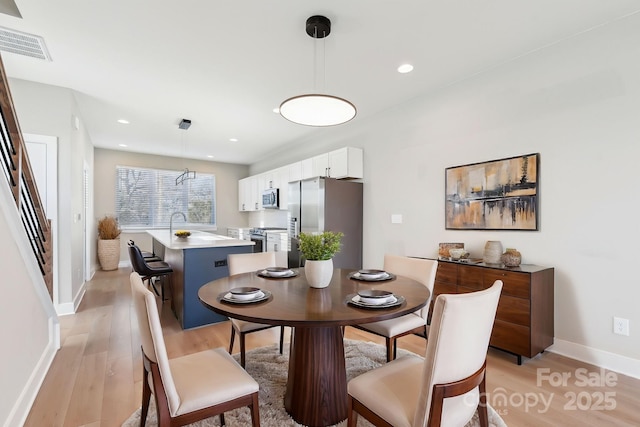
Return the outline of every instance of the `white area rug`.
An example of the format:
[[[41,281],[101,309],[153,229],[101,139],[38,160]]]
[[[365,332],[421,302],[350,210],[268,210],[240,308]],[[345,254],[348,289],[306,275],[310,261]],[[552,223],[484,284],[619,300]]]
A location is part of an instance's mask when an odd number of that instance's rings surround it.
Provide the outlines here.
[[[261,426],[266,427],[301,426],[290,418],[284,408],[283,399],[286,385],[288,366],[288,354],[280,355],[275,344],[273,346],[265,347],[249,351],[246,355],[246,371],[253,376],[260,385],[259,397]],[[386,362],[386,350],[384,346],[353,340],[345,340],[345,350],[347,377],[351,379]],[[225,421],[228,427],[251,426],[251,420],[248,408],[243,408],[225,413]],[[505,423],[493,409],[488,407],[490,427],[506,427]],[[125,427],[138,427],[140,423],[140,408],[121,425]],[[153,427],[157,426],[154,400],[152,397],[146,426]],[[204,427],[219,426],[219,416],[189,425],[196,427]],[[474,418],[464,427],[479,427],[477,412]],[[358,417],[358,427],[364,427],[371,426],[363,417]],[[398,349],[398,357],[408,352]],[[344,426],[347,422],[342,422],[337,426]]]

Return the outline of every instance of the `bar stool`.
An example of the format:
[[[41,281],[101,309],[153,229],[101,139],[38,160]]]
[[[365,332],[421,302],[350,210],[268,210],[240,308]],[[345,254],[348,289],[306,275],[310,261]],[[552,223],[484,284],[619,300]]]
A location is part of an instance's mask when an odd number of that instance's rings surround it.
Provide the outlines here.
[[[153,289],[156,294],[161,297],[162,301],[165,301],[164,292],[164,277],[167,276],[173,272],[173,270],[169,264],[163,261],[153,261],[147,262],[144,258],[140,249],[131,241],[128,247],[132,266],[135,272],[139,274],[144,282],[146,280],[148,285]],[[161,288],[159,293],[154,280],[156,278],[160,279]]]
[[[144,251],[140,250],[142,251],[140,251],[145,261],[148,262],[161,261],[163,260],[152,252]],[[129,240],[128,243],[129,246],[135,245],[135,243],[133,240]]]

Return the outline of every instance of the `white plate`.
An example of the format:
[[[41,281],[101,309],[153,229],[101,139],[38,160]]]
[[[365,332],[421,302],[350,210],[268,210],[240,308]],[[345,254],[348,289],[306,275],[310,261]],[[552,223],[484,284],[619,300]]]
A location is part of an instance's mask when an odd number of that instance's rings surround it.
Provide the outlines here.
[[[274,277],[283,277],[290,276],[294,272],[290,269],[272,269],[269,268],[262,270],[262,274],[267,276]]]
[[[401,305],[405,302],[405,298],[401,296],[394,296],[393,300],[382,304],[367,304],[360,301],[360,297],[356,294],[354,295],[349,295],[347,298],[347,302],[358,307],[370,309],[380,309],[389,308]]]
[[[257,292],[246,294],[241,294],[235,293],[235,294],[230,292],[225,295],[225,299],[241,301],[248,301],[258,299],[264,297],[264,293],[261,291],[257,291]]]
[[[366,305],[378,306],[379,305],[392,304],[397,302],[397,298],[393,295],[383,298],[371,298],[363,297],[359,295],[355,295],[352,299],[352,301]]]
[[[364,274],[358,273],[360,272],[356,272],[351,275],[351,277],[359,280],[368,281],[376,281],[385,280],[391,277],[392,276],[388,273],[381,273],[377,275]]]
[[[264,269],[262,269],[257,271],[257,275],[261,277],[275,279],[287,278],[294,277],[298,275],[298,272],[295,270],[289,269],[283,272],[280,272],[273,274],[275,272]]]
[[[234,295],[229,292],[223,295],[222,296],[221,300],[229,303],[246,304],[254,303],[266,300],[271,296],[271,292],[265,290],[259,291],[254,298],[250,299],[239,299],[234,297]]]

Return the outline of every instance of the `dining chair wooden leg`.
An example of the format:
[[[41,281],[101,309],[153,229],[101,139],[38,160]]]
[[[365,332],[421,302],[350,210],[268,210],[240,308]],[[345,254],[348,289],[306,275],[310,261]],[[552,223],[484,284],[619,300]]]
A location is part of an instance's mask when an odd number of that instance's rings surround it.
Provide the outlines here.
[[[257,392],[253,394],[252,398],[253,402],[250,409],[251,410],[252,426],[255,427],[260,427],[259,403],[259,395]]]
[[[241,357],[241,364],[242,368],[245,368],[245,334],[241,332],[239,334],[240,349]]]
[[[395,339],[390,337],[386,337],[385,340],[386,340],[387,358],[387,363],[393,360],[393,347],[395,343]]]
[[[356,427],[358,414],[354,409],[353,406],[353,398],[350,396],[348,396],[348,410],[347,427]]]
[[[281,326],[280,334],[280,338],[279,345],[280,345],[279,349],[281,356],[283,353],[284,339],[285,327],[283,326]]]
[[[225,426],[226,424],[225,420],[224,413],[220,413],[219,417],[220,421],[220,426]]]
[[[150,401],[151,395],[151,390],[148,379],[148,372],[143,362],[143,379],[142,402],[140,424],[141,427],[145,427]]]
[[[231,333],[229,349],[229,354],[233,354],[233,349],[235,338],[236,333],[235,329],[232,324],[231,327]]]
[[[486,376],[486,370],[483,376],[483,378],[480,384],[479,383],[480,400],[478,408],[478,413],[479,417],[480,427],[489,427],[488,417],[488,413],[486,397],[486,386],[485,382]]]

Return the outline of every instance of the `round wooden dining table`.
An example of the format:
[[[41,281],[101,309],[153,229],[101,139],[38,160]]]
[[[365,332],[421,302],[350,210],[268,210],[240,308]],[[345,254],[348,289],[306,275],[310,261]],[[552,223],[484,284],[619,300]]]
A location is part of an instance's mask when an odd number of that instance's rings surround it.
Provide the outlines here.
[[[200,288],[198,294],[202,303],[213,311],[232,318],[253,322],[294,327],[294,336],[291,344],[288,375],[284,403],[285,408],[294,420],[303,425],[312,427],[333,425],[347,418],[347,383],[342,328],[344,326],[374,322],[398,317],[415,311],[425,306],[430,294],[428,289],[420,283],[407,277],[397,276],[385,281],[359,281],[350,277],[353,270],[335,269],[329,286],[321,289],[309,287],[302,268],[293,270],[299,275],[288,278],[264,278],[256,272],[239,274],[223,278],[207,283]],[[363,289],[378,289],[391,291],[394,295],[404,297],[402,304],[387,308],[362,308],[347,302],[353,295]],[[257,287],[272,294],[267,300],[253,303],[230,303],[222,300],[229,290],[240,287]]]

